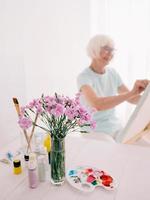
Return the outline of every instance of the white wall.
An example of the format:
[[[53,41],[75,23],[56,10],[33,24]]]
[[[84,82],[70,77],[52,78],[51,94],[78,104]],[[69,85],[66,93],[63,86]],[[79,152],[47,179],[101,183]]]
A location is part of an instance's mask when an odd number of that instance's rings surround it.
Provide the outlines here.
[[[11,141],[14,137],[18,136],[19,129],[17,125],[17,118],[12,101],[12,97],[17,96],[21,104],[26,103],[26,99],[29,100],[39,97],[43,92],[46,94],[52,94],[55,92],[61,93],[72,96],[77,91],[76,86],[76,76],[88,63],[88,62],[85,52],[85,47],[89,38],[90,30],[89,32],[90,26],[89,0],[10,0],[0,0],[0,65],[1,69],[0,78],[0,89],[1,93],[0,98],[0,137],[0,147]]]
[[[62,93],[68,95],[73,95],[77,92],[76,87],[76,77],[79,72],[87,65],[87,58],[85,52],[85,47],[87,42],[89,38],[89,17],[90,19],[88,0],[46,0],[42,1],[25,1],[25,13],[29,13],[25,17],[24,37],[25,63],[27,82],[27,95],[28,99],[39,96],[44,92],[46,94],[54,94],[54,92]]]
[[[1,68],[0,77],[0,147],[18,135],[17,118],[13,104],[12,99],[15,96],[23,102],[25,102],[25,98],[26,94],[25,89],[25,77],[23,61],[23,26],[22,22],[23,18],[23,7],[22,3],[18,0],[19,1],[0,1],[0,70]]]

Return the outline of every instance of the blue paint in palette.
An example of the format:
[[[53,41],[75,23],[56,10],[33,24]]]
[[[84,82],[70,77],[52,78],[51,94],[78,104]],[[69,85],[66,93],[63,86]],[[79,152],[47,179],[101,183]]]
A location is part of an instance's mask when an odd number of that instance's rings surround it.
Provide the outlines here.
[[[77,170],[70,170],[69,172],[69,176],[76,176],[77,174]]]

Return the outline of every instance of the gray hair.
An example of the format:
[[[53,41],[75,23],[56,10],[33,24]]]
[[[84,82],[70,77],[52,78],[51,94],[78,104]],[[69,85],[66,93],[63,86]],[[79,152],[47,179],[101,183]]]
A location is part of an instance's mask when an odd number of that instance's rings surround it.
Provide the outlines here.
[[[98,58],[102,47],[107,46],[114,48],[112,47],[114,47],[114,43],[112,39],[109,36],[105,35],[97,35],[93,37],[92,37],[89,42],[87,46],[87,54],[91,59]]]

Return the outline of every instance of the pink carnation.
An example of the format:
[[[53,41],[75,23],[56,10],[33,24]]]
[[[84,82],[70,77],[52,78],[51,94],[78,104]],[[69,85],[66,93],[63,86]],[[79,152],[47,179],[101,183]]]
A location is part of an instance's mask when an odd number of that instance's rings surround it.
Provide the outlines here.
[[[32,121],[29,119],[25,117],[20,117],[18,122],[21,128],[23,129],[27,129],[32,126]]]
[[[64,114],[64,107],[60,104],[56,104],[56,107],[55,108],[51,110],[51,112],[54,116],[58,117]]]

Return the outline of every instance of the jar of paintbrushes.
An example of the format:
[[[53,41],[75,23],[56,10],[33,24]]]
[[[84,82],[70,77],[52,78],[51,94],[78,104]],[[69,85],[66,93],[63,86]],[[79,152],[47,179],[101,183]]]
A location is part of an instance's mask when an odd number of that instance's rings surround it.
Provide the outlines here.
[[[35,117],[34,122],[31,129],[28,131],[22,128],[20,131],[21,145],[21,150],[25,158],[27,156],[34,151],[33,134],[34,136],[35,129],[35,125],[38,118],[38,113]],[[22,107],[21,109],[18,99],[15,97],[13,97],[13,102],[17,113],[18,119],[20,122],[21,111]],[[25,120],[21,122],[22,123],[26,124],[28,126],[27,122]],[[20,125],[21,128],[21,124]]]

